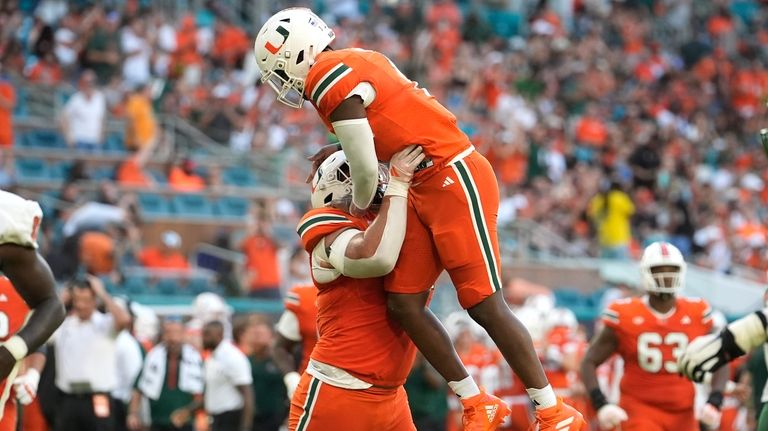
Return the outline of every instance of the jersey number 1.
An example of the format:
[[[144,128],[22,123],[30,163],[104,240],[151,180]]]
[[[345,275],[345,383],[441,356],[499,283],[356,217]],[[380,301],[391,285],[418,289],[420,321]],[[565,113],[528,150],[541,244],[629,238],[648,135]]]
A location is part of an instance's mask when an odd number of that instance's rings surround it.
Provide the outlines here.
[[[659,373],[663,367],[667,373],[676,373],[678,370],[677,359],[683,352],[688,344],[688,338],[685,333],[675,332],[668,333],[663,338],[661,334],[653,332],[639,334],[638,340],[638,362],[640,367],[645,371],[651,373]],[[673,361],[664,361],[661,345],[672,346]]]

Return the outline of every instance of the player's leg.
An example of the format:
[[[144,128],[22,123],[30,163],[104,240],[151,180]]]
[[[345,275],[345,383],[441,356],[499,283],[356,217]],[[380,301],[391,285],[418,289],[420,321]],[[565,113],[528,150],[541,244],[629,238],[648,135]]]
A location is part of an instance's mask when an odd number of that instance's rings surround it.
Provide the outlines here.
[[[618,431],[665,431],[666,413],[656,408],[634,400],[622,393],[622,398],[619,404],[627,413],[628,417],[627,421],[621,423],[620,427],[617,428]],[[680,430],[683,431],[690,431],[688,430]]]
[[[512,313],[503,298],[500,276],[500,258],[497,235],[496,220],[499,202],[499,194],[494,172],[486,159],[477,152],[455,163],[448,172],[453,183],[434,194],[441,202],[440,211],[432,211],[425,207],[426,215],[440,257],[457,289],[459,301],[474,320],[484,327],[516,374],[527,388],[545,388],[548,383],[527,330]]]
[[[413,206],[409,203],[406,233],[400,256],[395,269],[385,278],[385,289],[388,293],[388,316],[400,324],[423,355],[447,382],[457,382],[467,378],[468,374],[455,351],[450,338],[441,323],[426,306],[430,290],[443,268],[441,265],[428,230],[422,223]]]
[[[391,401],[389,401],[385,413],[389,419],[390,423],[387,428],[381,428],[382,430],[393,431],[416,431],[417,429],[413,422],[407,396],[405,389],[401,385],[391,397]]]
[[[3,408],[3,415],[1,420],[0,418],[0,431],[16,431],[17,427],[18,417],[17,410],[17,406],[15,400],[11,399],[6,402]]]

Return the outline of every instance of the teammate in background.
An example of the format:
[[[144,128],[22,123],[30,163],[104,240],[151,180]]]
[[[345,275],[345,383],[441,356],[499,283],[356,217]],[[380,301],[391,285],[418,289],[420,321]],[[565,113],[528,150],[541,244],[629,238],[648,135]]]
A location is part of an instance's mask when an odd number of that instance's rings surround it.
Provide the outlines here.
[[[641,282],[647,294],[640,298],[630,298],[613,301],[602,314],[603,328],[590,345],[581,366],[581,376],[596,411],[600,428],[607,431],[618,427],[623,431],[698,431],[699,427],[694,410],[694,385],[678,375],[677,359],[691,340],[709,333],[712,328],[711,308],[702,300],[676,296],[684,282],[686,264],[679,250],[669,243],[657,242],[646,247],[640,262]],[[609,403],[597,384],[596,368],[616,352],[624,359],[624,374],[621,380],[619,406]],[[701,420],[713,430],[719,425],[719,409],[723,399],[722,391],[728,378],[727,371],[713,378],[713,389],[701,414]]]
[[[312,279],[317,286],[317,322],[319,338],[291,402],[289,431],[323,431],[334,430],[357,431],[415,431],[403,385],[415,358],[416,349],[403,330],[387,317],[383,278],[395,265],[405,233],[407,197],[413,170],[425,158],[420,147],[409,147],[393,156],[390,168],[392,177],[383,196],[379,213],[374,220],[354,216],[332,207],[348,198],[351,190],[350,168],[343,152],[337,152],[323,163],[314,178],[311,199],[313,208],[300,221],[297,230],[305,249],[310,253]]]
[[[277,335],[272,351],[273,360],[283,374],[289,400],[291,399],[300,379],[300,375],[304,372],[310,359],[310,355],[317,341],[317,288],[313,285],[295,286],[289,290],[284,301],[285,310],[281,316],[275,328]],[[297,368],[294,357],[294,352],[300,344],[303,357]]]
[[[15,291],[32,312],[26,321],[27,315],[19,305],[10,308],[0,307],[0,328],[4,329],[0,335],[0,378],[3,382],[0,386],[0,415],[4,414],[5,406],[10,394],[11,384],[15,378],[22,360],[31,352],[37,351],[50,337],[63,320],[65,316],[64,308],[55,291],[55,283],[48,265],[37,252],[36,239],[43,212],[37,202],[29,201],[11,193],[0,191],[0,270],[8,280],[6,297],[10,300],[10,288]],[[20,382],[18,390],[31,394],[36,392],[36,379],[28,372]]]
[[[415,185],[410,190],[405,239],[396,267],[385,279],[389,314],[401,325],[422,353],[447,381],[452,390],[460,396],[469,422],[465,428],[484,430],[495,427],[500,420],[494,414],[508,409],[500,399],[481,392],[462,365],[444,328],[426,306],[432,286],[443,269],[447,269],[456,288],[460,303],[478,323],[485,328],[517,375],[523,380],[536,407],[541,429],[548,430],[565,421],[572,421],[571,428],[579,429],[584,421],[579,413],[556,398],[537,359],[529,334],[509,309],[501,294],[500,261],[496,226],[499,192],[492,166],[478,153],[457,125],[455,117],[433,97],[402,74],[387,57],[378,52],[356,49],[331,50],[330,45],[335,36],[332,30],[308,8],[290,8],[273,15],[258,33],[255,44],[256,61],[262,73],[262,82],[268,83],[278,94],[278,101],[299,109],[306,98],[311,101],[328,129],[335,133],[348,158],[352,180],[352,197],[348,211],[354,216],[364,216],[377,190],[378,159],[385,162],[409,144],[421,145],[426,157],[415,173]],[[333,151],[328,148],[314,157],[317,164]]]

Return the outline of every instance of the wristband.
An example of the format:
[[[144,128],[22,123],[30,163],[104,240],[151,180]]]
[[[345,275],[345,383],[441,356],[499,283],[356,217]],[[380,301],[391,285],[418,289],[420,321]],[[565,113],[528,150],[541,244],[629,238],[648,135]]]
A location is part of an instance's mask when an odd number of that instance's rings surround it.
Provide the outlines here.
[[[594,388],[589,394],[594,410],[596,411],[607,404],[609,404],[607,399],[599,388]]]
[[[407,199],[408,195],[408,191],[410,186],[410,183],[391,178],[385,191],[384,196],[397,196],[402,197]]]
[[[711,392],[708,398],[707,403],[715,407],[719,410],[721,408],[724,398],[722,392],[718,391],[715,391]]]
[[[19,361],[26,357],[28,352],[28,347],[26,343],[22,338],[17,335],[11,336],[11,338],[4,342],[2,344],[15,359]]]

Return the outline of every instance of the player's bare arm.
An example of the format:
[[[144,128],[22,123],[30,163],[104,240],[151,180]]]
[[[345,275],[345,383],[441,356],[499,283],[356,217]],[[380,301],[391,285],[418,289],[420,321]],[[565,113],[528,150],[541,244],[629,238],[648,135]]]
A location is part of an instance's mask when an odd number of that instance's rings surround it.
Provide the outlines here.
[[[609,403],[599,386],[596,369],[617,351],[618,345],[618,338],[614,330],[609,327],[604,327],[592,341],[586,353],[581,365],[581,378],[584,384],[586,390],[590,397],[593,407],[598,414],[598,421],[602,429],[611,429],[627,418],[626,412],[616,405]]]
[[[0,348],[0,379],[7,377],[16,361],[21,359],[30,351],[35,351],[49,339],[64,319],[65,313],[62,303],[56,294],[53,276],[47,264],[39,255],[35,249],[12,244],[2,244],[0,248],[0,269],[16,288],[20,295],[32,310],[29,320],[16,336],[23,340],[22,352],[12,347],[13,353],[9,351],[9,347]]]

